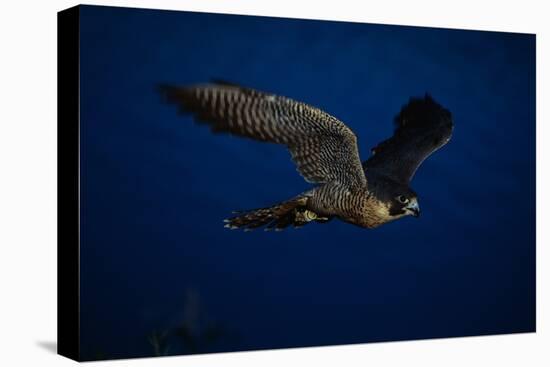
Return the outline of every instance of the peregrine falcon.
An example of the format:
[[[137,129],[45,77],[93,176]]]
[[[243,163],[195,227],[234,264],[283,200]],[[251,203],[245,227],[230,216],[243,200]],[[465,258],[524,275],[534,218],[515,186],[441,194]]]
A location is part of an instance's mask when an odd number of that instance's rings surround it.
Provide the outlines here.
[[[373,148],[371,157],[362,163],[359,156],[356,137],[352,130],[336,118],[313,106],[281,96],[267,93],[224,82],[213,82],[205,84],[181,87],[170,85],[159,85],[159,90],[166,101],[178,105],[181,112],[192,113],[198,122],[208,124],[212,131],[232,134],[260,141],[281,144],[287,147],[298,170],[305,180],[316,186],[286,201],[268,207],[239,212],[234,212],[234,216],[225,220],[227,228],[250,230],[258,228],[281,230],[289,226],[300,227],[312,222],[325,223],[334,218],[365,228],[373,228],[408,215],[418,217],[420,213],[417,195],[408,185],[420,164],[430,155],[449,141],[452,135],[453,123],[450,112],[439,104],[429,95],[419,98],[411,98],[394,119],[395,126],[394,135]]]

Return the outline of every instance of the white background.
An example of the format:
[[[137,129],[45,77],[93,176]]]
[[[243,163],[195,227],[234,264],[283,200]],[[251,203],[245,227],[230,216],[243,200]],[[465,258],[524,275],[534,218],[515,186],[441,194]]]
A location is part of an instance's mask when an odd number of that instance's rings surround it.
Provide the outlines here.
[[[0,258],[0,366],[64,366],[76,363],[54,354],[56,339],[56,35],[56,12],[77,4],[75,1],[4,1],[0,7]],[[537,33],[537,333],[528,334],[369,344],[348,346],[218,354],[213,355],[99,362],[103,365],[124,366],[247,366],[312,365],[378,366],[393,365],[448,366],[482,365],[497,366],[548,366],[550,361],[549,318],[548,254],[549,224],[546,208],[550,207],[548,189],[549,146],[548,109],[548,70],[550,66],[548,14],[543,1],[490,2],[460,0],[448,5],[443,1],[353,1],[341,0],[324,3],[294,0],[214,1],[182,1],[154,0],[114,1],[87,1],[87,4],[97,4],[279,16],[320,19],[349,20],[365,22]],[[514,147],[510,147],[510,154],[514,154]]]

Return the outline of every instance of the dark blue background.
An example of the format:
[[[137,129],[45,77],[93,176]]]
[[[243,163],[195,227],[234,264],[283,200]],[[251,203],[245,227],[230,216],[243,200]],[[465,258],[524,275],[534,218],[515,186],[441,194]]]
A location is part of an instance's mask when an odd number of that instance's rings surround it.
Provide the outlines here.
[[[535,37],[531,35],[127,9],[88,6],[81,8],[81,303],[82,351],[84,359],[111,358],[349,343],[533,331],[535,327]],[[203,82],[220,78],[294,98],[319,107],[346,122],[357,134],[362,158],[367,159],[371,147],[392,134],[392,119],[409,97],[430,93],[453,113],[455,125],[453,140],[423,164],[413,181],[423,212],[421,219],[406,218],[369,231],[337,221],[278,233],[259,231],[246,233],[224,229],[222,221],[233,210],[260,207],[284,200],[308,188],[282,147],[226,136],[213,136],[207,128],[193,124],[191,118],[178,116],[174,107],[162,103],[154,85],[163,82],[182,84]],[[150,339],[158,334],[159,348],[156,353]]]

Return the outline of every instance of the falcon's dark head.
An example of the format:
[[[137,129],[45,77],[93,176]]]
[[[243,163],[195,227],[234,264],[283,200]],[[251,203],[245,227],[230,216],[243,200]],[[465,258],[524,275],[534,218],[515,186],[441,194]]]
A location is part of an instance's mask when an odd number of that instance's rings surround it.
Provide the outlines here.
[[[369,191],[380,204],[380,205],[384,207],[385,221],[392,221],[408,215],[419,217],[420,211],[417,194],[407,185],[395,181],[382,176],[370,175],[369,186]]]
[[[395,217],[399,217],[408,215],[412,215],[415,217],[420,217],[420,210],[417,195],[409,188],[394,192],[394,196],[391,200],[389,206],[389,212],[390,216]]]

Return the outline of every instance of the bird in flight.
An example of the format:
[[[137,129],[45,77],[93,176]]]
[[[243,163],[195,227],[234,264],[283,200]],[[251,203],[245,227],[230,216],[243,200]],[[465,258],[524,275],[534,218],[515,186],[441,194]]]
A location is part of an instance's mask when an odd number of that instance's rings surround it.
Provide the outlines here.
[[[258,228],[281,230],[290,226],[300,227],[312,222],[325,223],[334,218],[365,228],[374,228],[394,220],[410,215],[418,218],[420,211],[417,195],[408,185],[420,164],[430,155],[448,142],[452,136],[453,124],[451,113],[428,95],[420,98],[411,98],[395,118],[395,128],[393,136],[373,147],[371,157],[362,163],[359,156],[356,135],[343,122],[316,107],[281,96],[267,93],[224,82],[214,82],[200,85],[186,86],[160,85],[159,89],[165,100],[178,106],[181,112],[193,114],[197,121],[209,125],[212,131],[232,134],[260,141],[280,144],[287,147],[298,170],[305,180],[316,186],[290,199],[271,206],[242,212],[234,212],[234,216],[225,220],[227,228],[250,230]]]

